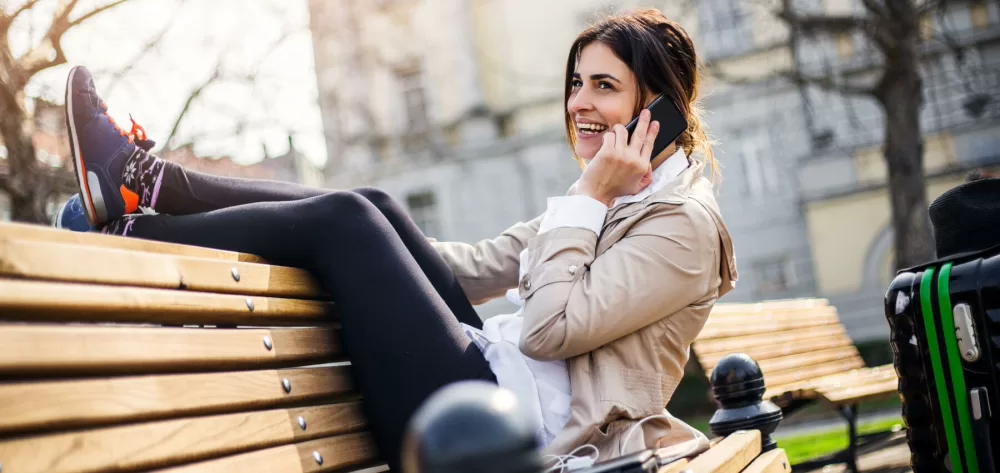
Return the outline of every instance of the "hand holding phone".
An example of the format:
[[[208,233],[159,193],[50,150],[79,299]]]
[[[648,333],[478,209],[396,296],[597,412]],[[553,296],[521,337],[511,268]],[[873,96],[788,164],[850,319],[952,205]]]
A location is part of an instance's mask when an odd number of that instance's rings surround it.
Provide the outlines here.
[[[586,167],[579,181],[578,189],[581,194],[589,196],[609,206],[615,198],[636,193],[652,182],[651,154],[655,140],[658,135],[659,125],[651,121],[651,113],[645,110],[640,113],[634,136],[630,139],[625,126],[618,124],[604,134],[602,147]]]
[[[650,154],[650,160],[654,159],[687,129],[688,123],[684,115],[671,99],[662,94],[646,108],[650,112],[651,120],[659,123],[659,129]],[[638,125],[640,117],[636,116],[626,127],[630,139]]]

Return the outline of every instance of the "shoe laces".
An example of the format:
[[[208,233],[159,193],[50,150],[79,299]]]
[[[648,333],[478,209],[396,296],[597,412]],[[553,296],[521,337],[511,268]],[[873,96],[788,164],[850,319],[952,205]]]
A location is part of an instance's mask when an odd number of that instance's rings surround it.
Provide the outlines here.
[[[104,111],[104,115],[108,118],[110,124],[112,124],[115,130],[119,132],[121,137],[127,137],[128,144],[135,144],[144,150],[149,152],[155,144],[155,141],[149,139],[144,128],[135,121],[130,114],[129,116],[131,123],[131,129],[127,132],[120,127],[108,112],[108,106],[101,100],[100,104]]]

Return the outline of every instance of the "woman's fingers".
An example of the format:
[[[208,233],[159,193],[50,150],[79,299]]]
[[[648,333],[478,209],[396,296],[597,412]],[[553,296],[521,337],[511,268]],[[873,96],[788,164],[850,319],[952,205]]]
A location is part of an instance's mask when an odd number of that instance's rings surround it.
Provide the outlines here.
[[[617,150],[623,151],[627,148],[628,142],[628,132],[624,126],[620,124],[616,124],[613,128],[616,138],[616,142],[615,146]]]
[[[643,158],[644,162],[649,162],[652,158],[651,154],[654,147],[657,134],[659,130],[659,122],[655,121],[650,124],[648,133],[646,135],[639,155]]]
[[[639,153],[646,139],[649,130],[648,130],[650,119],[650,113],[647,109],[643,109],[639,115],[639,119],[630,139],[629,148],[635,152]]]

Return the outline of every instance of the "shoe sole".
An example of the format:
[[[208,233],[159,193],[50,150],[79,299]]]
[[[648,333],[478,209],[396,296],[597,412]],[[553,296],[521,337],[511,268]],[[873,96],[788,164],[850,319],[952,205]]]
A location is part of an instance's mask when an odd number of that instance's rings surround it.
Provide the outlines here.
[[[73,162],[81,197],[83,200],[85,213],[89,224],[93,226],[97,225],[97,214],[91,194],[87,173],[80,150],[78,135],[73,117],[73,103],[71,99],[73,95],[73,80],[78,68],[74,67],[70,72],[67,80],[64,110],[66,114],[67,128],[69,132],[69,138],[70,150],[73,157]]]

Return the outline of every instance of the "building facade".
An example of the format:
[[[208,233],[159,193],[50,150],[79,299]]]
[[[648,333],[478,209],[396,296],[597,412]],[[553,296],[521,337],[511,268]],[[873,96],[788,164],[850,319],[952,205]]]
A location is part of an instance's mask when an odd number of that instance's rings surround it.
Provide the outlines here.
[[[563,194],[581,172],[566,144],[563,120],[563,84],[569,44],[581,30],[605,12],[647,6],[658,8],[689,30],[703,59],[728,80],[710,76],[702,91],[706,118],[723,171],[718,198],[734,239],[741,279],[726,301],[822,296],[837,304],[852,336],[859,340],[886,338],[888,332],[881,314],[881,294],[889,268],[884,168],[878,152],[880,115],[870,100],[847,98],[780,79],[787,72],[821,66],[823,74],[862,74],[874,67],[862,38],[840,35],[797,38],[771,13],[778,3],[713,0],[658,2],[572,0],[531,1],[523,0],[384,0],[331,2],[309,0],[316,69],[328,154],[325,177],[327,187],[379,186],[407,205],[416,222],[430,237],[471,242],[495,236],[512,223],[533,218],[545,210],[546,197]],[[924,123],[932,194],[957,183],[964,168],[998,162],[990,137],[997,135],[996,78],[983,77],[978,90],[990,98],[977,118],[959,117],[967,87],[952,84],[959,75],[943,71],[939,82],[928,72]],[[970,26],[968,56],[984,65],[995,64],[997,54],[989,33],[998,25],[995,1],[959,6],[926,26],[958,29],[958,17]],[[796,7],[834,14],[861,11],[851,0],[801,0]],[[478,308],[483,318],[514,307],[500,299]],[[928,54],[928,65],[947,60],[946,55]]]

